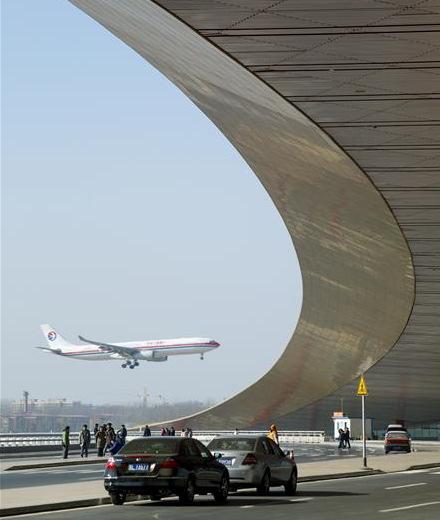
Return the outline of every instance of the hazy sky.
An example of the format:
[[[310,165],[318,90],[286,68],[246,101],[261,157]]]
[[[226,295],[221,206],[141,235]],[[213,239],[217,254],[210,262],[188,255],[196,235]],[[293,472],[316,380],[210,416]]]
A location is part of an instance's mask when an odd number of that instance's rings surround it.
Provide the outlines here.
[[[187,399],[222,399],[240,390],[263,374],[279,357],[295,326],[302,301],[300,272],[290,238],[273,204],[243,159],[207,118],[186,97],[138,55],[75,7],[63,0],[2,0],[2,397],[18,399],[26,388],[33,398],[63,397],[88,402],[135,401],[146,386],[151,395],[161,394],[171,401]],[[200,361],[196,356],[172,357],[167,363],[144,363],[134,370],[121,370],[119,361],[95,362],[62,359],[33,348],[46,345],[38,324],[47,322],[70,341],[80,334],[107,342],[208,335],[223,345]]]

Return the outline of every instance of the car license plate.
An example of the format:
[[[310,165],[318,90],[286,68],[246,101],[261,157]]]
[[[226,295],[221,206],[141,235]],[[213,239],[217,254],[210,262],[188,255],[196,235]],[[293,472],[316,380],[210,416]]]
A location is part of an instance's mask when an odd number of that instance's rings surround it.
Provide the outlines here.
[[[150,465],[148,464],[139,463],[135,464],[129,464],[129,471],[149,471]]]
[[[222,464],[226,466],[232,466],[233,460],[228,458],[219,458],[218,461]]]

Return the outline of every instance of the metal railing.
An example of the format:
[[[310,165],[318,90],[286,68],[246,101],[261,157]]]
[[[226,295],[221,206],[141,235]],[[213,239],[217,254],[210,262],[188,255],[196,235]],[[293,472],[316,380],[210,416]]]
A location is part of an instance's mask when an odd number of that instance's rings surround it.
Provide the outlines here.
[[[36,447],[51,446],[61,446],[61,432],[57,433],[0,433],[0,448],[14,448],[34,446]],[[297,443],[323,443],[325,439],[325,431],[279,431],[279,438],[280,444],[287,447]],[[267,433],[266,431],[250,430],[240,430],[238,433],[233,430],[208,430],[206,431],[193,431],[193,437],[205,443],[218,436],[233,435],[263,435]],[[137,432],[129,431],[127,440],[142,436],[142,430]],[[77,444],[79,432],[71,432],[70,437],[71,444]],[[155,430],[151,432],[154,437],[160,435],[159,430]],[[180,432],[175,432],[178,437]]]
[[[320,443],[325,441],[325,431],[278,431],[279,441],[283,446],[293,445],[295,443]],[[237,431],[233,430],[199,430],[193,432],[193,436],[202,442],[206,443],[210,442],[213,438],[221,436],[239,435],[264,435],[268,432],[265,430],[241,430]],[[129,432],[129,438],[133,438],[142,435],[142,431],[138,432]],[[153,435],[158,435],[160,432],[152,432]],[[180,435],[180,432],[176,432],[176,435]]]

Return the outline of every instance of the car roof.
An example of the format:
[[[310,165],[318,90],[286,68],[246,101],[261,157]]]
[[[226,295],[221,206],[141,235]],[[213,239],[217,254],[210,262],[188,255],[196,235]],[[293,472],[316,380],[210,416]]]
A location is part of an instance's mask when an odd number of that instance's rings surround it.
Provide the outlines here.
[[[127,442],[131,442],[135,440],[142,440],[147,442],[152,441],[159,441],[157,440],[170,441],[172,440],[177,441],[181,441],[185,440],[185,438],[176,436],[150,436],[146,437],[140,436],[138,436],[131,439]]]
[[[225,439],[232,440],[241,439],[248,440],[252,440],[263,439],[268,438],[264,435],[221,435],[214,437],[210,442],[213,440]]]

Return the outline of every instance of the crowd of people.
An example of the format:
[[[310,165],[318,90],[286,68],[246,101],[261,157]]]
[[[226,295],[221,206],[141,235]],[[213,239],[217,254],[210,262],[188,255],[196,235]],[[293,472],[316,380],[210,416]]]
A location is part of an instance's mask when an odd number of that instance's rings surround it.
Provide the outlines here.
[[[111,422],[100,425],[96,423],[92,432],[85,423],[79,434],[80,454],[81,458],[87,458],[89,453],[89,449],[92,443],[92,434],[94,439],[98,458],[108,454],[114,455],[125,445],[127,434],[127,429],[123,423],[116,432]],[[64,460],[68,458],[70,443],[70,427],[66,426],[63,430],[62,436],[63,456]],[[340,443],[339,447],[350,447],[350,435],[347,427],[344,431],[339,429],[340,435]],[[276,426],[272,424],[267,434],[276,444],[279,444],[278,432]],[[170,427],[162,427],[160,431],[160,436],[176,436],[176,431],[173,425]],[[180,437],[193,437],[193,432],[190,427],[181,428]],[[143,437],[150,437],[152,433],[148,425],[145,425],[143,432]],[[238,429],[233,433],[238,434]]]
[[[349,430],[346,426],[345,429],[340,428],[338,431],[339,435],[339,439],[338,437],[339,442],[338,449],[342,449],[346,448],[350,449],[351,448],[350,441],[350,432]]]
[[[89,449],[92,443],[92,434],[94,439],[98,457],[102,457],[106,454],[116,454],[126,442],[127,430],[123,423],[116,432],[111,422],[101,425],[96,422],[93,432],[88,428],[87,424],[83,425],[79,435],[80,454],[81,458],[87,458],[89,453]],[[70,445],[70,427],[66,426],[63,430],[62,436],[63,456],[64,460],[68,458]]]
[[[170,427],[162,427],[160,430],[160,436],[176,436],[176,431],[173,425]],[[182,428],[180,432],[180,437],[191,437],[193,436],[193,432],[191,428],[187,427],[188,428]],[[151,436],[151,431],[148,425],[145,425],[144,429],[143,430],[143,437],[147,437]]]

